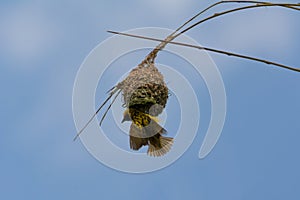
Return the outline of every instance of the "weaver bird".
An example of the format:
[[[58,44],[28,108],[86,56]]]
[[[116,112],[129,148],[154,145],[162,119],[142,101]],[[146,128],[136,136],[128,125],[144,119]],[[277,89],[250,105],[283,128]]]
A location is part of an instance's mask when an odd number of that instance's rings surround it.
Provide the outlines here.
[[[159,125],[156,118],[148,114],[142,112],[134,108],[130,108],[125,110],[122,122],[127,121],[132,121],[130,128],[130,148],[134,150],[139,150],[143,146],[149,145],[147,154],[154,157],[161,156],[167,153],[170,149],[173,143],[173,138],[167,137],[162,136],[162,134],[166,134],[168,132],[164,128]]]

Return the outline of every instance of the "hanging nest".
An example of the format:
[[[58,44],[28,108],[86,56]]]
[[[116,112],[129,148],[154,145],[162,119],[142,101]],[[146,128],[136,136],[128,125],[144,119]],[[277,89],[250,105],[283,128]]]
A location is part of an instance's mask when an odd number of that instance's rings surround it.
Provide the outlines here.
[[[127,78],[120,83],[119,87],[122,88],[123,94],[124,105],[128,108],[135,108],[139,110],[144,113],[151,114],[149,115],[156,116],[161,114],[166,105],[168,97],[168,89],[164,80],[163,75],[159,72],[154,63],[148,63],[146,66],[142,63],[132,70],[127,77]]]

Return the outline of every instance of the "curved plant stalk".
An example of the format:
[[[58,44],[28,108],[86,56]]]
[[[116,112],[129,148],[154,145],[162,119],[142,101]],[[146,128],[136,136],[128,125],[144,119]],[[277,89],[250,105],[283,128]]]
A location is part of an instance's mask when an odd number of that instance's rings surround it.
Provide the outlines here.
[[[278,63],[267,60],[262,59],[245,55],[235,53],[207,47],[183,43],[178,42],[174,42],[170,41],[171,42],[167,42],[171,44],[177,45],[194,48],[201,50],[204,50],[220,54],[224,54],[228,56],[232,56],[241,58],[255,61],[260,62],[267,64],[272,65],[283,68],[298,72],[300,72],[300,69],[292,67]],[[160,39],[149,37],[141,36],[137,35],[124,33],[112,31],[108,31],[109,33],[121,35],[131,37],[142,39],[150,40],[154,41],[163,42],[166,40]]]
[[[172,42],[175,38],[193,28],[205,22],[218,17],[231,13],[238,11],[255,8],[264,7],[281,7],[300,11],[300,3],[296,4],[284,3],[275,3],[260,1],[220,1],[209,6],[195,15],[180,26],[176,30],[163,40],[154,38],[146,37],[117,32],[112,31],[108,31],[110,33],[151,40],[162,42],[154,48],[146,57],[140,64],[146,66],[154,62],[158,52],[162,50],[168,43],[205,50],[230,56],[233,56],[265,63],[287,69],[295,71],[300,72],[300,69],[295,68],[291,67],[281,64],[257,58],[216,49],[188,44],[176,42]],[[192,21],[207,11],[218,5],[225,4],[228,3],[240,3],[255,4],[253,5],[245,6],[227,10],[222,12],[216,13],[193,24],[181,31],[180,30]],[[74,139],[74,142],[84,130],[90,123],[108,101],[115,95],[115,96],[102,117],[100,123],[100,127],[109,110],[114,102],[121,91],[119,86],[117,85],[108,91],[109,95],[105,101],[101,105],[94,114],[85,125],[77,134]]]
[[[177,30],[173,33],[170,35],[153,50],[149,53],[145,59],[141,64],[154,63],[154,59],[156,58],[158,52],[164,48],[167,44],[182,34],[195,27],[205,22],[218,17],[231,13],[243,10],[256,8],[263,7],[282,7],[290,9],[292,9],[300,11],[300,3],[295,4],[281,3],[274,3],[258,1],[220,1],[208,7],[200,12],[184,24],[185,25],[190,22],[194,19],[210,9],[220,4],[225,3],[249,3],[254,4],[256,5],[245,6],[227,10],[222,12],[216,13],[195,23],[178,33],[177,34],[178,30]],[[179,27],[183,29],[183,26]]]

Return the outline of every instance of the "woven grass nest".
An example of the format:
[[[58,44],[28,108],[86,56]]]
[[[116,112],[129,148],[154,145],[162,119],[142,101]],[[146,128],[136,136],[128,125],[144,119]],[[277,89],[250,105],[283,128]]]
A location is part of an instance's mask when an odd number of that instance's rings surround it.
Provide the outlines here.
[[[132,70],[126,78],[122,81],[118,87],[122,88],[123,94],[124,106],[128,108],[134,108],[138,109],[143,112],[155,116],[161,114],[166,105],[168,98],[168,88],[164,80],[163,76],[156,67],[153,62],[145,66],[141,64]]]

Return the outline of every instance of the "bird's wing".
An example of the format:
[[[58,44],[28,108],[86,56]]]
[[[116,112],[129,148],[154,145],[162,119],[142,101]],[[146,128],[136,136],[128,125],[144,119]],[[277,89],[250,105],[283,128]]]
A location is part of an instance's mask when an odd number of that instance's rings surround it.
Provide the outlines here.
[[[133,123],[132,123],[130,127],[130,148],[134,150],[138,150],[139,149],[144,145],[148,145],[148,139],[142,136],[145,136],[143,128],[139,128],[138,126]]]

